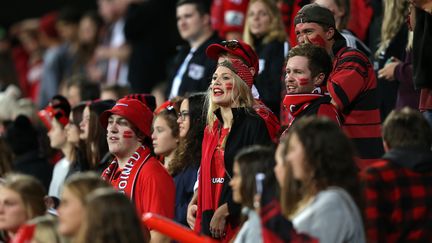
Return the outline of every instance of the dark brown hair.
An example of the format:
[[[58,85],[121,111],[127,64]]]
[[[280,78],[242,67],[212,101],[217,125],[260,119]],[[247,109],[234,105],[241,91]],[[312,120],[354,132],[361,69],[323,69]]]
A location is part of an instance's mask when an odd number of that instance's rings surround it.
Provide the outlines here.
[[[312,77],[315,77],[321,73],[325,73],[326,80],[332,70],[332,62],[330,57],[324,48],[308,43],[304,43],[306,44],[301,44],[296,46],[289,51],[288,55],[288,59],[297,56],[307,57],[308,61],[308,65],[311,72]]]
[[[394,148],[401,147],[422,148],[430,150],[432,143],[432,129],[427,121],[419,111],[406,107],[400,110],[393,110],[388,116],[384,122],[382,131],[384,140],[390,148]]]
[[[99,243],[137,243],[148,242],[148,239],[145,239],[143,234],[141,224],[137,216],[134,206],[126,196],[109,188],[102,188],[94,191],[86,197],[86,219],[78,234],[77,238],[73,242],[80,243],[90,242]]]
[[[362,208],[360,186],[359,179],[357,175],[358,169],[355,163],[355,153],[351,142],[346,136],[337,124],[325,117],[316,117],[312,116],[299,119],[290,129],[286,141],[290,141],[293,135],[297,136],[304,149],[305,157],[304,166],[309,175],[307,181],[296,181],[291,174],[291,169],[288,163],[286,163],[286,180],[283,186],[282,193],[285,197],[290,197],[292,194],[294,198],[300,193],[301,197],[290,204],[282,204],[283,211],[289,214],[293,213],[297,208],[301,200],[314,195],[320,191],[332,186],[337,186],[346,190],[351,196],[357,204],[360,209]]]
[[[277,184],[276,181],[273,169],[275,165],[274,154],[274,150],[271,148],[258,145],[248,147],[244,148],[238,152],[234,159],[235,163],[239,165],[241,179],[240,192],[242,199],[242,205],[252,209],[254,197],[257,192],[256,189],[256,183],[255,179],[257,173],[263,173],[265,176],[265,182],[264,187],[266,188],[271,187]]]

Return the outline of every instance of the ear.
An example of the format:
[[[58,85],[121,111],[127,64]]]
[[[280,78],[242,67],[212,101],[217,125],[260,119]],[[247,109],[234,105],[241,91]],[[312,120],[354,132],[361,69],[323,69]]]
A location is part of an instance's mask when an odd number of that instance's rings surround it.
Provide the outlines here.
[[[386,152],[388,152],[391,148],[386,141],[383,140],[383,145],[385,153]]]
[[[252,76],[255,76],[256,71],[254,67],[249,67],[249,71],[251,72]]]
[[[319,73],[314,79],[314,86],[317,87],[318,87],[322,85],[326,77],[324,73]]]
[[[335,30],[333,27],[330,27],[326,33],[325,36],[326,34],[326,39],[328,40],[332,40],[334,38]]]
[[[204,14],[202,17],[203,20],[202,20],[205,24],[206,26],[210,26],[211,24],[211,18],[209,14]]]

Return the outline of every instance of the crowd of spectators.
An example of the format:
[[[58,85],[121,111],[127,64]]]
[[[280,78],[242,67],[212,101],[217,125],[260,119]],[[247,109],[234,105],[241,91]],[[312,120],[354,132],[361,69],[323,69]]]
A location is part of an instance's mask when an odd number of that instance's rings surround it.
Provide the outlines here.
[[[51,242],[160,242],[183,241],[186,234],[191,242],[432,242],[432,67],[432,48],[432,0],[185,0],[171,1],[149,0],[97,0],[97,9],[82,11],[70,6],[48,12],[39,18],[21,20],[7,30],[0,27],[0,243]]]

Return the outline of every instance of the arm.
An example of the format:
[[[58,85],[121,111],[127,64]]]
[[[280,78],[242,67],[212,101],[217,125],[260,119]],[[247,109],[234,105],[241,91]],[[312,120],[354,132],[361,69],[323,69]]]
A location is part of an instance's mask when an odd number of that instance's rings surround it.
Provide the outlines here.
[[[394,73],[395,78],[401,83],[405,83],[404,84],[413,86],[412,61],[412,53],[409,49],[408,51],[406,51],[404,62],[398,63],[400,64],[396,66]]]
[[[228,209],[228,205],[229,204],[225,203],[218,208],[217,208],[210,222],[210,231],[215,238],[219,238],[223,237],[223,233],[225,228],[226,222],[226,218],[229,214]]]
[[[96,49],[95,54],[96,59],[101,60],[106,60],[111,58],[115,58],[120,60],[124,62],[127,61],[130,55],[131,49],[128,44],[125,44],[119,47],[109,47],[101,46]]]
[[[327,86],[331,97],[332,97],[332,102],[339,111],[343,110],[355,100],[367,84],[373,79],[375,79],[374,75],[368,67],[368,60],[362,56],[355,52],[348,51],[344,56],[339,59],[337,67],[332,72],[329,78]]]
[[[432,0],[411,0],[412,3],[416,6],[422,9],[430,14],[432,14]]]
[[[153,230],[151,231],[150,232],[150,237],[151,235],[150,243],[167,243],[171,242],[169,237],[168,237],[164,235],[159,232]]]
[[[187,222],[191,229],[194,229],[195,225],[196,216],[197,208],[197,199],[198,193],[196,190],[187,208]]]

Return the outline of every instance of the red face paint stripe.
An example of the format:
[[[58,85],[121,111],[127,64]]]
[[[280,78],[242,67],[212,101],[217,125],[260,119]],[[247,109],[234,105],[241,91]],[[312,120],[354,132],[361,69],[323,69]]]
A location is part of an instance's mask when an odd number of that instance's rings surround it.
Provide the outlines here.
[[[233,84],[231,83],[226,83],[225,86],[227,90],[232,90],[233,88]]]
[[[123,138],[132,138],[133,136],[133,132],[131,131],[124,131],[123,136]]]
[[[317,45],[323,47],[325,47],[326,46],[325,41],[321,36],[318,35],[314,38],[309,39],[309,40],[312,44]]]
[[[298,81],[299,79],[299,84],[302,86],[308,85],[309,83],[309,79],[307,78],[299,78]]]

